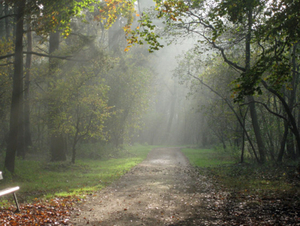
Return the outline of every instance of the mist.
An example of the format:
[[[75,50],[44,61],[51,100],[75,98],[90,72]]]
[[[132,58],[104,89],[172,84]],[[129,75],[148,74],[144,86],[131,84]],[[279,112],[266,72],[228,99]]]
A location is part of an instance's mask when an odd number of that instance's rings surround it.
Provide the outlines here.
[[[74,225],[206,225],[268,225],[272,224],[289,225],[299,224],[299,216],[300,134],[300,95],[299,88],[300,48],[299,15],[300,1],[236,1],[232,0],[220,1],[203,0],[199,1],[150,0],[136,1],[110,0],[101,1],[81,0],[58,1],[30,0],[25,1],[3,0],[0,4],[0,170],[0,224],[25,225],[68,225],[71,218]],[[15,207],[21,214],[14,214]]]

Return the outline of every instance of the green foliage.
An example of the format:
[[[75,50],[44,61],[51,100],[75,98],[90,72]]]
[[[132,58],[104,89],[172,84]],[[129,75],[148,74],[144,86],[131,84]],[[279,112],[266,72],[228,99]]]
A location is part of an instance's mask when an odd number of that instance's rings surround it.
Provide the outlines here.
[[[34,29],[38,35],[41,35],[45,37],[51,32],[62,31],[62,35],[66,37],[70,36],[71,30],[70,23],[72,18],[76,16],[78,17],[82,15],[85,10],[93,11],[95,4],[98,1],[92,0],[82,0],[78,1],[74,0],[61,1],[57,0],[52,1],[44,0],[40,0],[35,2],[35,4],[28,4],[27,9],[31,16],[30,19]]]
[[[277,90],[281,89],[282,85],[286,84],[290,81],[291,63],[290,50],[299,40],[300,35],[299,26],[299,1],[279,0],[281,1],[266,1],[254,0],[244,1],[240,0],[208,1],[191,1],[188,3],[180,1],[167,0],[169,1],[156,1],[157,18],[163,18],[168,30],[172,32],[176,29],[186,30],[186,33],[193,33],[199,35],[199,43],[206,43],[199,48],[207,48],[207,44],[220,53],[226,63],[240,72],[240,76],[236,80],[236,86],[233,90],[235,94],[236,101],[243,101],[245,96],[257,94],[262,94],[261,84],[261,80],[264,79],[269,82],[271,87]],[[245,53],[245,42],[251,45],[251,50],[250,57],[253,62],[250,69],[245,61],[237,63],[229,55],[230,50],[240,48]],[[151,45],[154,46],[158,44],[158,36],[155,36]],[[152,21],[140,25],[148,28],[153,25]],[[140,37],[147,37],[142,32]],[[146,30],[147,35],[152,32]],[[258,57],[254,56],[258,53]]]
[[[128,51],[133,45],[137,44],[142,45],[145,43],[141,40],[144,40],[149,46],[148,52],[152,53],[154,51],[164,47],[159,41],[160,36],[154,32],[156,27],[153,23],[150,17],[147,13],[144,13],[143,15],[138,21],[140,25],[135,30],[127,29],[127,35],[126,33],[128,45],[124,51]],[[139,37],[143,39],[139,39],[139,38]]]
[[[53,70],[51,75],[45,74],[43,65],[38,65],[39,67],[33,73],[34,78],[41,82],[46,89],[43,93],[38,90],[35,94],[35,101],[37,105],[42,106],[46,101],[51,107],[51,111],[44,110],[43,114],[39,111],[33,113],[33,117],[39,117],[41,121],[35,122],[38,126],[51,124],[50,133],[56,134],[60,133],[68,136],[71,141],[71,146],[76,149],[75,146],[81,140],[93,138],[93,139],[106,140],[105,123],[113,112],[112,107],[108,105],[108,95],[109,87],[103,77],[107,72],[114,61],[102,51],[94,48],[90,52],[89,56],[81,55],[90,59],[82,63],[75,64],[72,62],[61,62],[55,70]],[[56,52],[56,54],[65,54],[65,52],[69,52],[73,53],[74,49],[67,46]],[[85,48],[90,49],[89,42]]]

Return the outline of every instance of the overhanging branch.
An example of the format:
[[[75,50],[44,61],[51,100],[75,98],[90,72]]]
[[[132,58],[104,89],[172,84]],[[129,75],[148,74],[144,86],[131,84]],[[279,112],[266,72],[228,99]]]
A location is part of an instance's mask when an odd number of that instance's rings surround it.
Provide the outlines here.
[[[35,52],[29,52],[25,51],[22,53],[26,54],[30,54],[39,56],[44,57],[52,58],[61,59],[67,60],[71,58],[73,56],[55,56],[41,53]]]
[[[24,51],[23,54],[30,54],[39,56],[44,57],[53,58],[65,60],[82,62],[83,61],[88,61],[86,60],[82,60],[70,59],[74,56],[57,56],[51,55],[35,52],[30,52]],[[11,57],[12,57],[16,54],[12,53],[14,54],[9,54],[2,56],[0,56],[0,60],[5,59]]]
[[[17,15],[15,14],[11,14],[7,15],[0,17],[0,20],[10,17],[15,17]]]
[[[255,103],[257,103],[263,105],[267,111],[276,116],[286,121],[288,121],[285,117],[273,111],[264,103],[257,101],[252,101]],[[247,105],[251,103],[252,102],[249,102],[247,103],[242,104],[239,106]]]

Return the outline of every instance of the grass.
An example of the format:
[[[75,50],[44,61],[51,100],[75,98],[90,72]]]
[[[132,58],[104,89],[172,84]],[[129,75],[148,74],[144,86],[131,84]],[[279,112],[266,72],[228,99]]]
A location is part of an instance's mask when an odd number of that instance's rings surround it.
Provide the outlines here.
[[[299,184],[299,179],[295,178],[295,167],[290,167],[290,165],[296,165],[296,163],[288,163],[289,167],[282,165],[275,165],[271,163],[268,163],[264,165],[260,165],[255,163],[242,163],[244,164],[235,163],[234,158],[230,156],[228,152],[206,149],[182,149],[183,153],[187,156],[193,166],[199,167],[202,173],[206,173],[217,182],[217,184],[230,190],[235,192],[244,193],[251,195],[269,196],[287,193],[299,193],[299,186],[295,186],[295,184]]]
[[[253,194],[265,196],[270,196],[288,192],[292,193],[296,192],[294,184],[297,180],[294,176],[294,171],[290,167],[280,166],[275,166],[271,164],[259,165],[255,163],[249,164],[236,164],[228,166],[220,167],[210,170],[210,174],[217,180],[233,191],[247,192],[248,194],[253,195]]]
[[[226,164],[233,164],[234,160],[227,153],[209,149],[193,149],[185,148],[181,150],[186,156],[189,160],[190,162],[193,166],[202,167],[214,167]]]
[[[72,164],[68,162],[51,162],[31,160],[16,160],[16,167],[15,174],[13,177],[6,171],[4,175],[4,180],[0,181],[0,189],[6,187],[18,185],[21,189],[18,193],[18,199],[22,202],[30,201],[36,198],[49,198],[57,196],[82,195],[92,191],[100,190],[117,179],[128,171],[133,167],[141,162],[146,158],[149,151],[156,147],[152,146],[133,145],[135,146],[129,146],[119,154],[119,158],[113,158],[102,160],[80,159],[76,161],[76,164]],[[7,198],[10,199],[9,196],[1,197],[0,202],[4,203],[7,202]]]

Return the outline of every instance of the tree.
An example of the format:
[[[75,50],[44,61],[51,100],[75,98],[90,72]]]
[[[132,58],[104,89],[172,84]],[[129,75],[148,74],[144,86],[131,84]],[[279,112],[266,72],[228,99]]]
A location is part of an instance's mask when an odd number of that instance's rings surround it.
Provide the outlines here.
[[[214,49],[218,50],[224,61],[231,67],[236,69],[240,74],[235,81],[236,87],[233,88],[236,101],[247,101],[250,108],[250,113],[260,155],[260,161],[263,163],[266,159],[265,147],[261,134],[256,107],[256,101],[253,97],[254,94],[262,94],[263,89],[276,95],[282,103],[298,145],[298,135],[295,122],[292,115],[279,91],[285,83],[290,79],[291,59],[288,55],[292,46],[299,41],[299,14],[297,8],[299,8],[299,1],[280,0],[278,1],[233,1],[229,0],[217,1],[171,1],[156,1],[156,17],[164,19],[166,25],[165,30],[170,34],[174,34],[183,36],[188,33],[199,35],[199,48],[202,53],[207,50],[206,46],[201,46],[201,43],[207,43]],[[130,41],[136,43],[141,43],[134,35],[138,34],[142,37],[146,37],[151,34],[151,40],[150,44],[154,47],[158,45],[157,36],[153,31],[155,27],[147,14],[140,21],[141,26],[144,28],[143,32],[136,31]],[[229,52],[234,49],[241,49],[245,52],[240,56],[244,58],[244,62],[239,63],[230,58]],[[295,33],[291,26],[296,27]]]
[[[8,137],[6,158],[5,159],[5,166],[10,172],[14,173],[15,163],[15,156],[18,143],[20,149],[24,149],[24,144],[23,139],[21,139],[22,132],[23,126],[23,120],[19,120],[23,118],[22,112],[23,106],[22,98],[23,92],[23,38],[23,30],[24,20],[26,17],[26,13],[33,15],[34,13],[38,14],[36,18],[40,18],[42,16],[47,17],[48,16],[44,11],[44,14],[41,14],[41,10],[39,6],[47,4],[49,5],[49,1],[44,2],[30,1],[10,1],[5,4],[6,6],[9,2],[15,8],[16,12],[16,32],[14,60],[14,66],[13,85],[11,106],[10,123],[10,129]],[[68,15],[74,15],[75,11],[72,9],[76,9],[80,3],[74,2],[76,7],[72,8],[71,11],[65,10]],[[55,27],[56,23],[52,24],[49,26]],[[2,58],[11,56],[10,54]],[[66,19],[70,20],[70,16]],[[55,21],[52,17],[52,22]],[[47,29],[42,30],[45,32]]]
[[[8,138],[7,143],[7,149],[5,161],[5,168],[13,173],[15,166],[15,156],[17,148],[18,140],[20,135],[19,130],[19,123],[21,108],[22,87],[23,71],[23,32],[24,12],[26,1],[21,1],[17,3],[16,29],[15,52],[14,66],[13,87],[11,105],[10,122],[10,126]]]
[[[228,131],[229,124],[235,124],[233,119],[235,119],[242,131],[242,136],[246,136],[255,158],[258,162],[260,161],[256,153],[256,150],[250,137],[249,132],[246,128],[248,127],[245,123],[245,119],[247,110],[243,110],[243,107],[233,102],[232,95],[230,95],[230,85],[237,76],[236,71],[232,70],[228,65],[224,65],[220,62],[220,58],[215,57],[211,59],[207,57],[206,61],[196,54],[186,53],[180,63],[176,73],[182,82],[192,80],[192,84],[191,89],[197,89],[199,85],[206,87],[210,91],[214,94],[213,96],[205,95],[209,100],[206,104],[200,103],[205,106],[202,111],[206,112],[208,123],[212,120],[214,122],[209,127],[218,138],[223,143],[223,147],[226,147],[224,132],[229,139],[231,132]],[[218,121],[213,115],[218,114]],[[221,129],[216,126],[224,124]],[[203,65],[206,65],[205,70],[202,69]],[[243,152],[241,156],[241,161],[243,161]],[[237,134],[232,134],[232,139]],[[224,103],[227,107],[225,108]]]
[[[114,110],[116,112],[108,121],[106,125],[109,128],[108,133],[112,143],[117,147],[119,147],[130,140],[138,131],[141,125],[141,117],[148,107],[149,101],[148,102],[149,84],[152,79],[153,75],[145,63],[146,63],[148,59],[143,48],[138,48],[132,51],[134,53],[127,53],[117,62],[115,66],[106,77],[107,84],[111,87],[108,93],[109,101],[109,106],[114,106]]]

